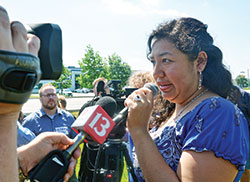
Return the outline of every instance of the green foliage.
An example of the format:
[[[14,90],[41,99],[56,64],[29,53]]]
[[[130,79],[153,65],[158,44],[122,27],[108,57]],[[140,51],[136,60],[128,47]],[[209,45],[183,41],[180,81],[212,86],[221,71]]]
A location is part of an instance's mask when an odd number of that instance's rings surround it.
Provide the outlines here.
[[[84,57],[78,62],[80,66],[82,69],[82,76],[81,74],[79,78],[78,76],[78,81],[82,89],[84,87],[88,88],[92,88],[92,83],[96,78],[101,77],[107,77],[107,64],[104,59],[100,56],[98,52],[94,52],[93,48],[89,45],[88,44]]]
[[[63,65],[62,68],[62,73],[58,80],[55,80],[57,81],[50,83],[57,88],[62,89],[71,87],[71,74],[69,70]]]
[[[114,53],[110,56],[108,58],[108,65],[109,63],[108,72],[108,76],[109,80],[121,80],[121,85],[122,87],[126,85],[126,83],[132,72],[130,67],[127,63],[123,62],[122,63],[121,57]]]
[[[243,75],[238,75],[235,80],[237,85],[243,88],[243,87],[247,87],[248,85],[248,79],[244,77],[246,76]]]
[[[84,57],[78,62],[80,66],[82,69],[82,75],[79,75],[81,76],[77,78],[82,89],[84,87],[89,88],[93,88],[92,83],[96,78],[103,77],[107,79],[108,80],[120,80],[122,81],[121,86],[125,86],[127,80],[131,74],[131,70],[130,66],[126,63],[122,61],[121,57],[116,54],[112,54],[114,55],[108,57],[108,59],[104,58],[101,57],[98,52],[95,52],[92,47],[88,44]]]

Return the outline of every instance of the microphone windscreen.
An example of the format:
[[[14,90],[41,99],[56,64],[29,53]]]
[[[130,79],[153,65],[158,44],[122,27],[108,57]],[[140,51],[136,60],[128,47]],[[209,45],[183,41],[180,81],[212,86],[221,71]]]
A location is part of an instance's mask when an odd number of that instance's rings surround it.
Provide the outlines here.
[[[158,86],[153,83],[146,83],[144,86],[144,87],[150,89],[153,93],[154,98],[157,94],[158,95],[159,90]]]
[[[117,108],[117,104],[114,98],[109,96],[103,96],[105,97],[101,97],[95,104],[96,105],[98,105],[102,107],[111,118],[113,117],[114,113],[115,113]]]

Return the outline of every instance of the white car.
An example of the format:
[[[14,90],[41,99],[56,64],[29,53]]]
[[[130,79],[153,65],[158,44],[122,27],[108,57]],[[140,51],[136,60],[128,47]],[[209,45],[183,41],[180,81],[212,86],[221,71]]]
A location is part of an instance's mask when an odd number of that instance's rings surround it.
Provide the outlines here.
[[[66,96],[72,97],[73,95],[72,91],[69,89],[63,89],[62,94],[64,94]]]
[[[82,93],[89,93],[91,91],[87,88],[82,88]]]
[[[78,93],[82,93],[83,92],[82,89],[79,88],[79,89],[74,90],[74,92]]]

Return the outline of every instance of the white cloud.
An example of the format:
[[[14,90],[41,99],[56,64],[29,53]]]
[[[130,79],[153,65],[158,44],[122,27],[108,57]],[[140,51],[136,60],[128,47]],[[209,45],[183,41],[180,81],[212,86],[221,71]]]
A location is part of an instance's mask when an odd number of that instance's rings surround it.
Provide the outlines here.
[[[138,2],[122,0],[102,0],[102,3],[108,7],[114,13],[124,15],[137,15],[141,16],[154,15],[161,15],[173,17],[188,16],[188,14],[175,10],[176,9],[161,10],[159,6],[159,0],[142,0]]]
[[[141,4],[146,6],[150,6],[153,7],[151,6],[158,7],[160,3],[160,0],[141,0],[140,3]]]

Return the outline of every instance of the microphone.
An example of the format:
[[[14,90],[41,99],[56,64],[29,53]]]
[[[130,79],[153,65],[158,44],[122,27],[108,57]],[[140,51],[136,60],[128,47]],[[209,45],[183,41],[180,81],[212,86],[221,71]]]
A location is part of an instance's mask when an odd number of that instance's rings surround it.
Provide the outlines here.
[[[118,125],[127,118],[128,110],[128,108],[126,107],[118,113],[113,120]],[[146,83],[144,86],[144,88],[147,88],[151,90],[153,94],[154,97],[158,95],[159,90],[157,86],[158,85],[154,85],[156,84],[149,82],[151,83]]]
[[[88,134],[98,143],[103,143],[106,139],[108,135],[111,131],[115,124],[111,118],[116,110],[117,104],[115,100],[112,97],[106,96],[98,100],[94,106],[89,107],[85,108],[78,118],[74,122],[71,127],[75,128],[80,130],[80,132],[74,139],[74,144],[64,151],[56,150],[51,152],[30,171],[29,171],[28,175],[30,178],[31,182],[37,182],[35,181],[46,182],[57,182],[62,180],[64,175],[67,171],[69,163],[69,159],[70,159],[75,149],[81,144]],[[105,109],[107,112],[106,114]]]
[[[71,126],[73,128],[81,131],[82,132],[84,131],[85,134],[89,134],[94,141],[101,144],[105,141],[108,135],[112,129],[115,125],[115,124],[111,117],[113,116],[116,110],[117,106],[115,99],[109,96],[106,96],[99,99],[94,106],[86,107],[83,111]]]

